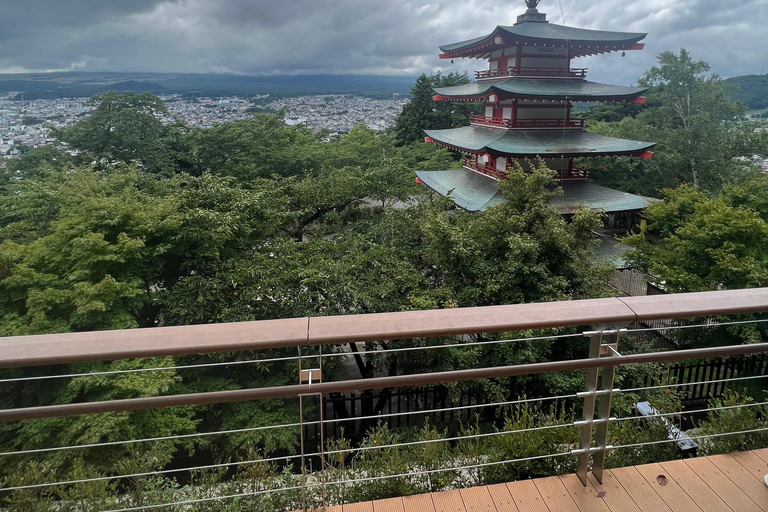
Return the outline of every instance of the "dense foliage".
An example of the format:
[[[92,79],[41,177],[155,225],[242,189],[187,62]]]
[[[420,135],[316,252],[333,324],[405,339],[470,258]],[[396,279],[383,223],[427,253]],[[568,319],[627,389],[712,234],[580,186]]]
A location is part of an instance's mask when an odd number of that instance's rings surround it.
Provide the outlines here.
[[[735,157],[768,153],[768,132],[754,130],[755,126],[741,121],[746,111],[743,104],[729,100],[725,84],[717,75],[709,74],[710,68],[706,62],[694,60],[687,51],[681,50],[679,54],[665,52],[659,55],[659,63],[646,72],[638,82],[642,86],[649,87],[648,104],[635,115],[626,117],[617,122],[605,113],[594,112],[594,117],[602,117],[608,120],[590,123],[590,129],[598,133],[622,138],[655,142],[654,157],[649,160],[617,159],[590,160],[584,163],[593,170],[590,175],[604,185],[657,198],[661,189],[674,187],[686,183],[714,191],[726,183],[747,179],[755,170]]]
[[[768,74],[764,75],[748,75],[729,78],[725,80],[728,90],[729,98],[743,102],[748,108],[759,110],[764,109],[768,109]]]
[[[468,125],[472,114],[479,114],[479,105],[476,103],[433,101],[434,88],[450,87],[469,83],[469,79],[466,73],[461,74],[454,72],[445,75],[438,72],[429,76],[422,74],[411,89],[412,99],[403,109],[392,129],[397,144],[402,145],[424,140],[424,129],[444,129]]]

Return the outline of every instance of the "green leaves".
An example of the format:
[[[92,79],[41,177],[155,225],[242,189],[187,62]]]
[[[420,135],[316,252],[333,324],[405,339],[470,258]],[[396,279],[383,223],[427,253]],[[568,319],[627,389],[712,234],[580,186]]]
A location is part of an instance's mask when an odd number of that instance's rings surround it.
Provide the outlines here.
[[[603,184],[616,187],[629,192],[658,197],[661,189],[689,183],[709,191],[716,191],[725,184],[746,179],[753,175],[754,168],[733,158],[768,152],[768,137],[763,133],[755,132],[752,125],[742,122],[745,112],[744,105],[729,100],[726,87],[720,77],[709,73],[709,65],[703,61],[695,61],[684,48],[679,53],[665,52],[658,56],[658,64],[647,71],[638,83],[649,88],[647,106],[635,115],[610,123],[601,122],[590,124],[590,129],[598,133],[624,138],[657,142],[653,159],[639,162],[631,162],[621,159],[604,167],[598,162],[589,161],[591,167],[597,171],[591,174]],[[617,119],[603,116],[606,120],[615,121]]]
[[[662,237],[663,241],[647,240],[640,234],[625,238],[626,244],[634,248],[630,258],[637,266],[657,276],[670,291],[697,291],[756,287],[768,285],[768,224],[765,220],[767,211],[765,204],[758,201],[768,188],[768,182],[763,178],[740,185],[732,185],[717,195],[710,196],[689,186],[664,190],[665,200],[647,208],[646,214],[650,222],[649,229]]]

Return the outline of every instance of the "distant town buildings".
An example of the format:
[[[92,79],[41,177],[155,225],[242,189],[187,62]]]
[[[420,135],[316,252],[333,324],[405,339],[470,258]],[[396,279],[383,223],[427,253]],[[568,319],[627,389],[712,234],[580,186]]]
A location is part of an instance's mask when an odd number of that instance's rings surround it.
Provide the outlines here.
[[[374,99],[349,95],[325,95],[272,99],[269,95],[253,98],[198,98],[188,99],[175,95],[162,97],[170,113],[169,122],[178,120],[190,126],[207,127],[248,118],[252,113],[285,111],[286,123],[292,125],[302,123],[314,131],[328,130],[331,136],[349,131],[357,125],[364,124],[374,130],[383,130],[392,125],[404,106],[409,100],[396,95],[389,99]],[[9,98],[0,98],[0,156],[11,158],[18,156],[27,148],[33,148],[54,142],[49,134],[49,127],[61,128],[71,126],[88,115],[91,107],[85,107],[83,98],[27,101],[13,101]]]

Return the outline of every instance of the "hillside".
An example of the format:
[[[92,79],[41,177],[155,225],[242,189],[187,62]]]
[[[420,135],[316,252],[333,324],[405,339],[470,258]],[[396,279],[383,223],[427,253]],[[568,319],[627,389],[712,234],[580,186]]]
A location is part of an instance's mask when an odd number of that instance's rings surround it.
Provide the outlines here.
[[[732,99],[741,101],[751,109],[763,109],[768,108],[768,74],[764,75],[748,75],[729,78],[723,81],[728,85],[729,94]]]
[[[291,96],[317,94],[354,94],[378,97],[389,97],[393,94],[407,94],[416,77],[408,76],[353,75],[244,76],[221,74],[162,74],[140,73],[97,73],[69,72],[62,73],[0,74],[0,93],[17,93],[16,98],[35,99],[87,97],[112,89],[117,91],[150,92],[157,94],[171,94],[215,96],[251,96],[267,94],[274,96]]]

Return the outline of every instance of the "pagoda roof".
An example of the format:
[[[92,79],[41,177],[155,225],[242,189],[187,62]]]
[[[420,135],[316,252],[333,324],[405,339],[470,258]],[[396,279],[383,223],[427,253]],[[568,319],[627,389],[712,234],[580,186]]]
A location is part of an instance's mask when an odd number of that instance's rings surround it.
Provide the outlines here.
[[[463,168],[443,171],[417,171],[416,174],[422,182],[437,193],[451,199],[460,207],[469,211],[483,211],[488,208],[502,203],[504,198],[496,180]],[[640,210],[656,201],[651,198],[627,193],[605,187],[586,181],[564,181],[559,183],[562,188],[562,194],[552,200],[552,205],[556,207],[561,214],[569,214],[582,205],[594,210],[601,210],[608,213],[615,212]]]
[[[579,130],[502,130],[472,126],[441,130],[425,130],[426,135],[437,143],[470,153],[483,153],[490,150],[504,155],[516,157],[559,156],[575,157],[584,156],[597,156],[630,155],[647,151],[653,147],[656,143],[615,138]]]
[[[510,79],[476,82],[461,85],[434,89],[435,93],[448,99],[452,98],[463,99],[486,97],[494,93],[504,93],[517,97],[524,98],[571,99],[577,101],[591,101],[603,99],[616,100],[633,100],[645,92],[648,88],[611,85],[583,80],[515,78]]]
[[[457,56],[478,57],[488,53],[491,46],[501,47],[495,43],[496,36],[501,36],[506,46],[522,43],[563,46],[568,45],[574,57],[629,49],[646,37],[648,33],[639,33],[619,32],[584,29],[555,24],[540,20],[524,20],[514,25],[508,26],[497,26],[494,31],[487,35],[465,41],[439,46],[440,50],[449,55],[447,57]]]

